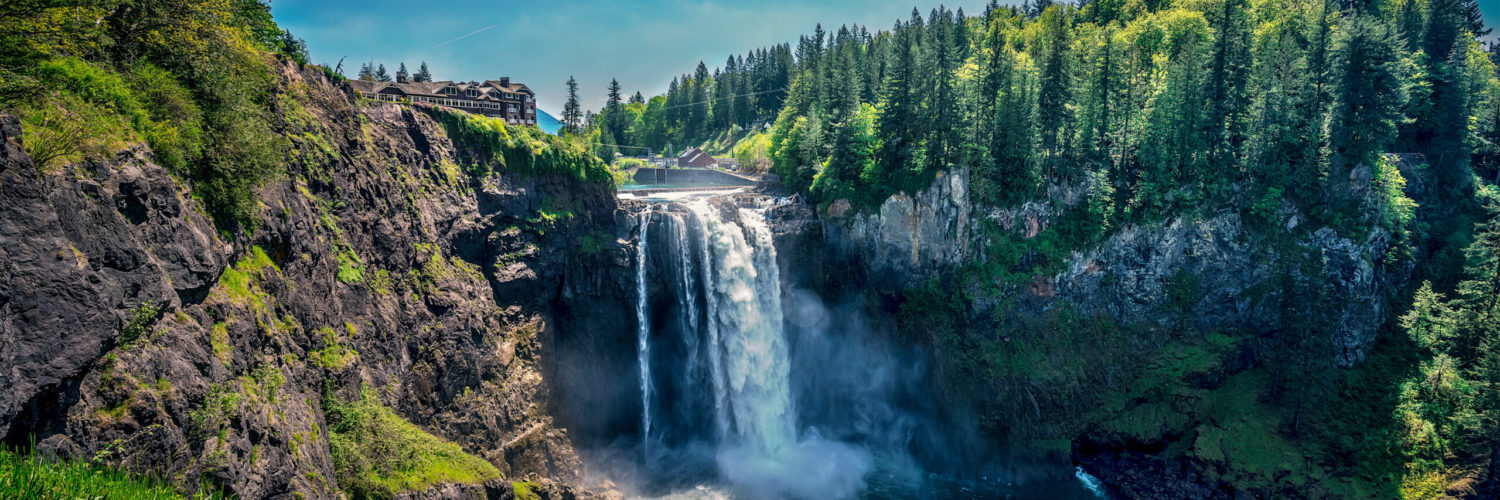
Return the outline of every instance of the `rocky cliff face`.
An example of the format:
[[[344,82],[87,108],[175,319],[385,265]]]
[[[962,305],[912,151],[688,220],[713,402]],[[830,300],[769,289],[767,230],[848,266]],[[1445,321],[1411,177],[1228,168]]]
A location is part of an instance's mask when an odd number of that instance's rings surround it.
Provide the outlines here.
[[[877,213],[855,213],[847,200],[835,201],[825,210],[823,228],[829,246],[837,257],[858,261],[873,281],[890,286],[907,286],[963,263],[971,254],[972,234],[970,220],[973,212],[968,193],[968,170],[962,168],[941,172],[929,188],[914,194],[897,194],[882,202]]]
[[[25,140],[12,117],[0,121],[0,346],[0,431],[12,445],[35,438],[46,453],[100,459],[128,470],[170,478],[186,487],[211,478],[244,498],[339,497],[329,446],[324,398],[350,399],[367,390],[413,423],[493,463],[511,480],[575,481],[581,469],[567,431],[554,421],[553,375],[559,342],[581,330],[607,336],[630,301],[614,271],[629,259],[612,193],[568,179],[468,174],[457,167],[460,153],[426,114],[391,104],[356,105],[349,90],[321,75],[289,65],[280,68],[286,131],[292,142],[285,176],[261,188],[261,225],[224,240],[181,185],[142,150],[129,150],[108,161],[68,167],[58,174],[40,175],[18,146]],[[435,497],[483,490],[447,487],[431,492]],[[491,485],[492,494],[501,495],[509,486]]]
[[[1285,268],[1308,286],[1324,290],[1329,298],[1322,323],[1334,326],[1330,338],[1339,364],[1346,366],[1363,360],[1388,312],[1388,295],[1401,286],[1410,272],[1410,262],[1387,263],[1386,255],[1394,247],[1391,233],[1375,226],[1359,239],[1343,236],[1328,227],[1311,228],[1306,218],[1289,206],[1277,215],[1279,226],[1269,231],[1293,236],[1291,246],[1276,247],[1247,228],[1237,213],[1223,212],[1205,217],[1179,217],[1158,225],[1131,225],[1114,232],[1098,246],[1072,252],[1059,274],[1037,276],[1025,283],[996,283],[1014,289],[1038,310],[1065,304],[1083,313],[1104,313],[1122,325],[1162,325],[1186,320],[1200,329],[1265,329],[1280,324],[1281,296],[1269,281]],[[985,220],[1025,241],[1036,237],[1088,196],[1088,185],[1058,185],[1050,187],[1045,202],[1033,201],[1005,208],[975,206],[968,198],[967,169],[952,169],[921,193],[889,197],[876,213],[850,213],[847,202],[835,202],[822,214],[825,238],[838,259],[865,265],[876,283],[895,288],[909,287],[983,257],[990,238],[974,221]],[[979,316],[996,304],[980,301],[972,305]],[[1287,267],[1308,259],[1317,264],[1308,269]]]
[[[1383,260],[1392,247],[1391,233],[1377,226],[1361,241],[1339,236],[1332,228],[1323,227],[1297,238],[1291,250],[1258,244],[1238,214],[1225,212],[1197,222],[1178,218],[1158,228],[1127,227],[1098,248],[1074,254],[1066,271],[1053,278],[1058,296],[1085,311],[1106,313],[1125,324],[1157,324],[1170,321],[1172,312],[1187,313],[1194,327],[1204,331],[1219,329],[1267,330],[1296,323],[1297,318],[1282,317],[1285,306],[1281,289],[1270,282],[1279,270],[1290,270],[1299,284],[1325,293],[1318,323],[1330,325],[1336,361],[1345,367],[1363,360],[1387,314],[1389,295],[1404,284],[1410,264],[1387,267]],[[1287,260],[1312,259],[1311,271],[1287,267]],[[1300,224],[1300,216],[1285,213],[1289,231]]]
[[[856,286],[871,284],[883,294],[911,292],[958,316],[932,322],[918,315],[906,333],[938,346],[936,375],[975,408],[991,435],[1027,449],[1028,438],[1071,440],[1071,461],[1083,464],[1126,497],[1234,498],[1236,494],[1276,496],[1299,490],[1277,488],[1276,481],[1309,471],[1267,473],[1245,463],[1258,459],[1243,450],[1203,452],[1279,439],[1275,428],[1259,436],[1243,430],[1248,423],[1223,424],[1225,418],[1275,420],[1274,412],[1252,406],[1279,384],[1277,357],[1292,351],[1310,353],[1315,363],[1348,367],[1364,361],[1412,269],[1412,259],[1400,252],[1398,237],[1373,222],[1340,228],[1320,226],[1288,204],[1267,220],[1249,220],[1235,211],[1204,212],[1114,229],[1099,240],[1066,250],[1048,229],[1065,227],[1090,198],[1089,185],[1051,185],[1043,198],[1011,207],[982,207],[969,200],[962,169],[941,177],[927,192],[890,197],[876,213],[851,214],[846,203],[836,202],[820,214],[833,258],[850,271],[868,266]],[[994,252],[1007,252],[1007,260],[991,261]],[[935,291],[926,285],[932,277],[943,285]],[[1245,433],[1225,439],[1226,428]]]
[[[0,433],[11,443],[25,442],[27,432],[59,430],[58,413],[77,402],[81,375],[113,347],[133,308],[148,301],[175,309],[202,300],[234,250],[221,240],[194,203],[164,169],[144,159],[141,150],[124,151],[108,165],[78,165],[52,176],[41,176],[21,148],[21,131],[17,119],[0,115],[0,282],[0,364],[0,384],[7,388],[0,396]]]

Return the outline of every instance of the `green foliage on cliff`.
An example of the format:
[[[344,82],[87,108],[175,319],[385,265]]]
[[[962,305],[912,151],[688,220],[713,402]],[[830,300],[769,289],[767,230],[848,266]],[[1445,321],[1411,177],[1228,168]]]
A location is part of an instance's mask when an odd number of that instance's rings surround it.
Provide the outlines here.
[[[302,42],[274,25],[266,3],[259,0],[202,0],[79,2],[41,0],[0,3],[0,110],[17,115],[24,125],[26,149],[43,171],[52,171],[62,164],[109,157],[131,144],[146,143],[158,161],[194,187],[193,193],[221,226],[252,223],[257,209],[254,188],[279,174],[287,141],[277,130],[285,126],[273,111],[275,84],[272,53],[303,63],[308,59]]]
[[[153,326],[161,316],[163,307],[155,302],[147,301],[132,310],[125,326],[121,330],[116,343],[121,347],[127,349],[143,339],[147,339],[153,330]]]
[[[34,454],[26,455],[0,449],[0,497],[13,500],[92,499],[129,500],[172,500],[189,498],[205,500],[227,498],[222,492],[203,489],[192,495],[183,495],[171,486],[160,481],[132,475],[110,468],[84,462],[63,462],[51,461]]]
[[[532,127],[508,127],[503,120],[430,106],[419,106],[443,126],[449,137],[460,150],[468,153],[458,155],[468,162],[467,168],[478,171],[504,171],[529,176],[556,175],[611,189],[615,184],[614,175],[605,163],[582,147],[561,137],[551,135]]]
[[[488,462],[465,452],[457,445],[425,432],[380,403],[371,389],[366,388],[356,400],[344,402],[332,397],[325,397],[324,408],[327,414],[330,450],[338,484],[354,498],[390,498],[402,492],[418,491],[440,483],[476,484],[501,478],[500,472]]]

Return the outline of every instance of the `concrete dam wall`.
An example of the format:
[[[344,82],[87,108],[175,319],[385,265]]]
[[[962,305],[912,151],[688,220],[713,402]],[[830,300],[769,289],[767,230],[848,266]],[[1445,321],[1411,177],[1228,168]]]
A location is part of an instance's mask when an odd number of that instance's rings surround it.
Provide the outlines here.
[[[639,168],[634,177],[635,182],[645,184],[689,184],[735,186],[742,186],[755,185],[759,180],[748,176],[719,170],[705,169]]]

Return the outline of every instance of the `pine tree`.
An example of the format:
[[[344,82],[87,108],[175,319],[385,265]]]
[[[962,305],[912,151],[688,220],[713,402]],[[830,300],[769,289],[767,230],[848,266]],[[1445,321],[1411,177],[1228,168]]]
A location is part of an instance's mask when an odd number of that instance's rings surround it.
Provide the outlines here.
[[[1037,127],[1040,133],[1043,171],[1046,178],[1052,179],[1066,174],[1061,168],[1066,136],[1071,116],[1069,105],[1071,97],[1070,69],[1067,65],[1071,43],[1069,15],[1060,7],[1044,9],[1041,14],[1042,37],[1045,41],[1041,62],[1041,70],[1039,82]]]
[[[575,78],[571,76],[566,84],[568,91],[568,96],[562,112],[563,134],[575,135],[579,133],[582,120],[582,109],[578,93],[578,85]]]
[[[1114,28],[1106,28],[1093,33],[1098,41],[1088,44],[1095,48],[1088,55],[1091,72],[1083,99],[1081,115],[1080,145],[1091,160],[1106,164],[1107,168],[1113,169],[1113,160],[1110,155],[1111,147],[1111,131],[1113,127],[1113,105],[1117,98],[1118,50],[1114,41]]]
[[[382,82],[390,82],[391,78],[383,64],[380,64],[377,68],[374,73],[374,80]]]
[[[1372,164],[1395,136],[1397,121],[1400,117],[1399,104],[1405,101],[1402,84],[1396,73],[1396,41],[1389,27],[1377,19],[1366,15],[1357,15],[1347,22],[1336,50],[1337,67],[1334,83],[1335,103],[1330,125],[1330,146],[1337,158],[1345,163],[1344,168],[1351,168],[1357,164]]]
[[[432,82],[432,75],[429,70],[427,63],[424,60],[420,65],[417,73],[413,77],[413,81],[420,82]]]
[[[927,148],[928,172],[945,168],[954,162],[957,151],[958,131],[962,129],[959,120],[962,116],[956,84],[956,69],[962,62],[962,56],[957,47],[961,45],[966,47],[968,42],[957,34],[963,27],[955,20],[954,13],[939,6],[930,17],[927,32],[927,70],[923,72],[931,76],[930,92],[924,92],[928,102],[926,107],[927,115],[923,118]]]
[[[1427,152],[1432,166],[1436,168],[1442,185],[1451,188],[1467,186],[1468,126],[1459,125],[1468,123],[1468,89],[1463,76],[1469,26],[1463,8],[1464,0],[1429,0],[1428,21],[1423,50],[1427,58],[1427,77],[1430,90],[1429,105],[1422,114],[1414,117],[1413,145]]]
[[[1478,0],[1462,0],[1458,6],[1459,12],[1463,21],[1463,26],[1470,36],[1478,38],[1483,38],[1489,35],[1492,31],[1489,27],[1485,26],[1483,19],[1483,14],[1479,5]]]
[[[700,61],[690,81],[690,96],[689,101],[692,105],[687,108],[687,116],[684,124],[683,139],[689,142],[699,142],[706,137],[709,114],[709,90],[712,83],[709,72],[705,64]]]
[[[623,108],[623,102],[622,87],[617,79],[612,79],[608,87],[607,101],[604,109],[601,114],[603,123],[601,128],[607,132],[609,137],[616,140],[610,144],[624,144],[626,123]]]
[[[403,61],[399,65],[398,74],[407,74],[407,69]]]
[[[1222,5],[1212,24],[1216,35],[1214,53],[1209,75],[1208,108],[1209,128],[1208,143],[1210,150],[1208,167],[1217,171],[1242,172],[1240,160],[1249,116],[1248,77],[1251,64],[1251,21],[1247,0],[1223,0]],[[1210,176],[1205,173],[1201,178],[1227,180],[1224,176]]]
[[[372,63],[362,63],[358,76],[358,79],[364,81],[377,81],[377,77]]]
[[[1307,108],[1315,107],[1321,71],[1310,68],[1313,48],[1309,46],[1302,28],[1289,24],[1279,24],[1267,28],[1259,38],[1257,46],[1257,63],[1252,69],[1249,83],[1256,92],[1252,108],[1256,110],[1246,156],[1251,163],[1249,179],[1257,186],[1264,186],[1266,195],[1274,197],[1273,188],[1296,199],[1309,200],[1316,196],[1319,140],[1319,130],[1308,123]]]
[[[887,79],[883,87],[877,129],[881,137],[880,166],[883,171],[875,173],[876,178],[871,180],[881,185],[899,185],[907,177],[903,172],[919,154],[918,134],[915,128],[918,110],[913,93],[913,85],[916,79],[918,53],[920,49],[915,38],[917,31],[911,26],[920,25],[921,19],[918,11],[913,8],[912,17],[913,21],[904,28],[899,22],[895,28],[896,38]]]

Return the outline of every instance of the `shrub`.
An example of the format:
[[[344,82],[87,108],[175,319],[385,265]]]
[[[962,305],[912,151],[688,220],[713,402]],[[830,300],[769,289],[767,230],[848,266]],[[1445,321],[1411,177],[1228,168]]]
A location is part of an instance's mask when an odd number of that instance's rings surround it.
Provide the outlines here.
[[[145,118],[142,107],[129,86],[121,76],[114,72],[89,63],[75,57],[67,57],[46,61],[39,65],[36,71],[38,77],[42,82],[50,87],[68,92],[94,103],[107,106],[117,113],[135,119]]]
[[[460,159],[468,161],[466,167],[474,171],[502,170],[528,176],[557,175],[612,189],[615,184],[614,175],[605,163],[583,148],[562,138],[545,133],[531,127],[507,127],[503,120],[430,106],[419,106],[443,126],[450,139],[469,154]]]
[[[402,418],[377,400],[372,390],[366,388],[355,401],[343,402],[327,396],[324,403],[327,414],[329,443],[337,482],[353,498],[390,498],[402,492],[418,491],[439,483],[458,483],[475,484],[501,478],[501,473],[489,462],[465,452],[457,445],[426,432]]]
[[[53,92],[28,105],[15,110],[22,123],[24,132],[23,147],[39,171],[46,173],[59,162],[70,163],[93,157],[101,157],[123,148],[125,143],[133,139],[130,126],[119,114],[65,92]]]
[[[133,310],[125,326],[121,329],[118,339],[118,345],[124,348],[129,348],[142,339],[151,332],[154,324],[161,317],[162,307],[153,301],[146,301]]]
[[[358,359],[358,353],[355,349],[345,346],[343,340],[335,329],[326,326],[317,331],[323,336],[324,349],[310,352],[310,357],[314,362],[327,369],[334,371],[339,371],[353,363]]]
[[[135,65],[130,74],[131,85],[150,119],[141,132],[161,163],[180,176],[187,174],[190,163],[198,160],[201,156],[203,148],[202,112],[188,89],[180,84],[172,74],[148,62],[140,62]]]

